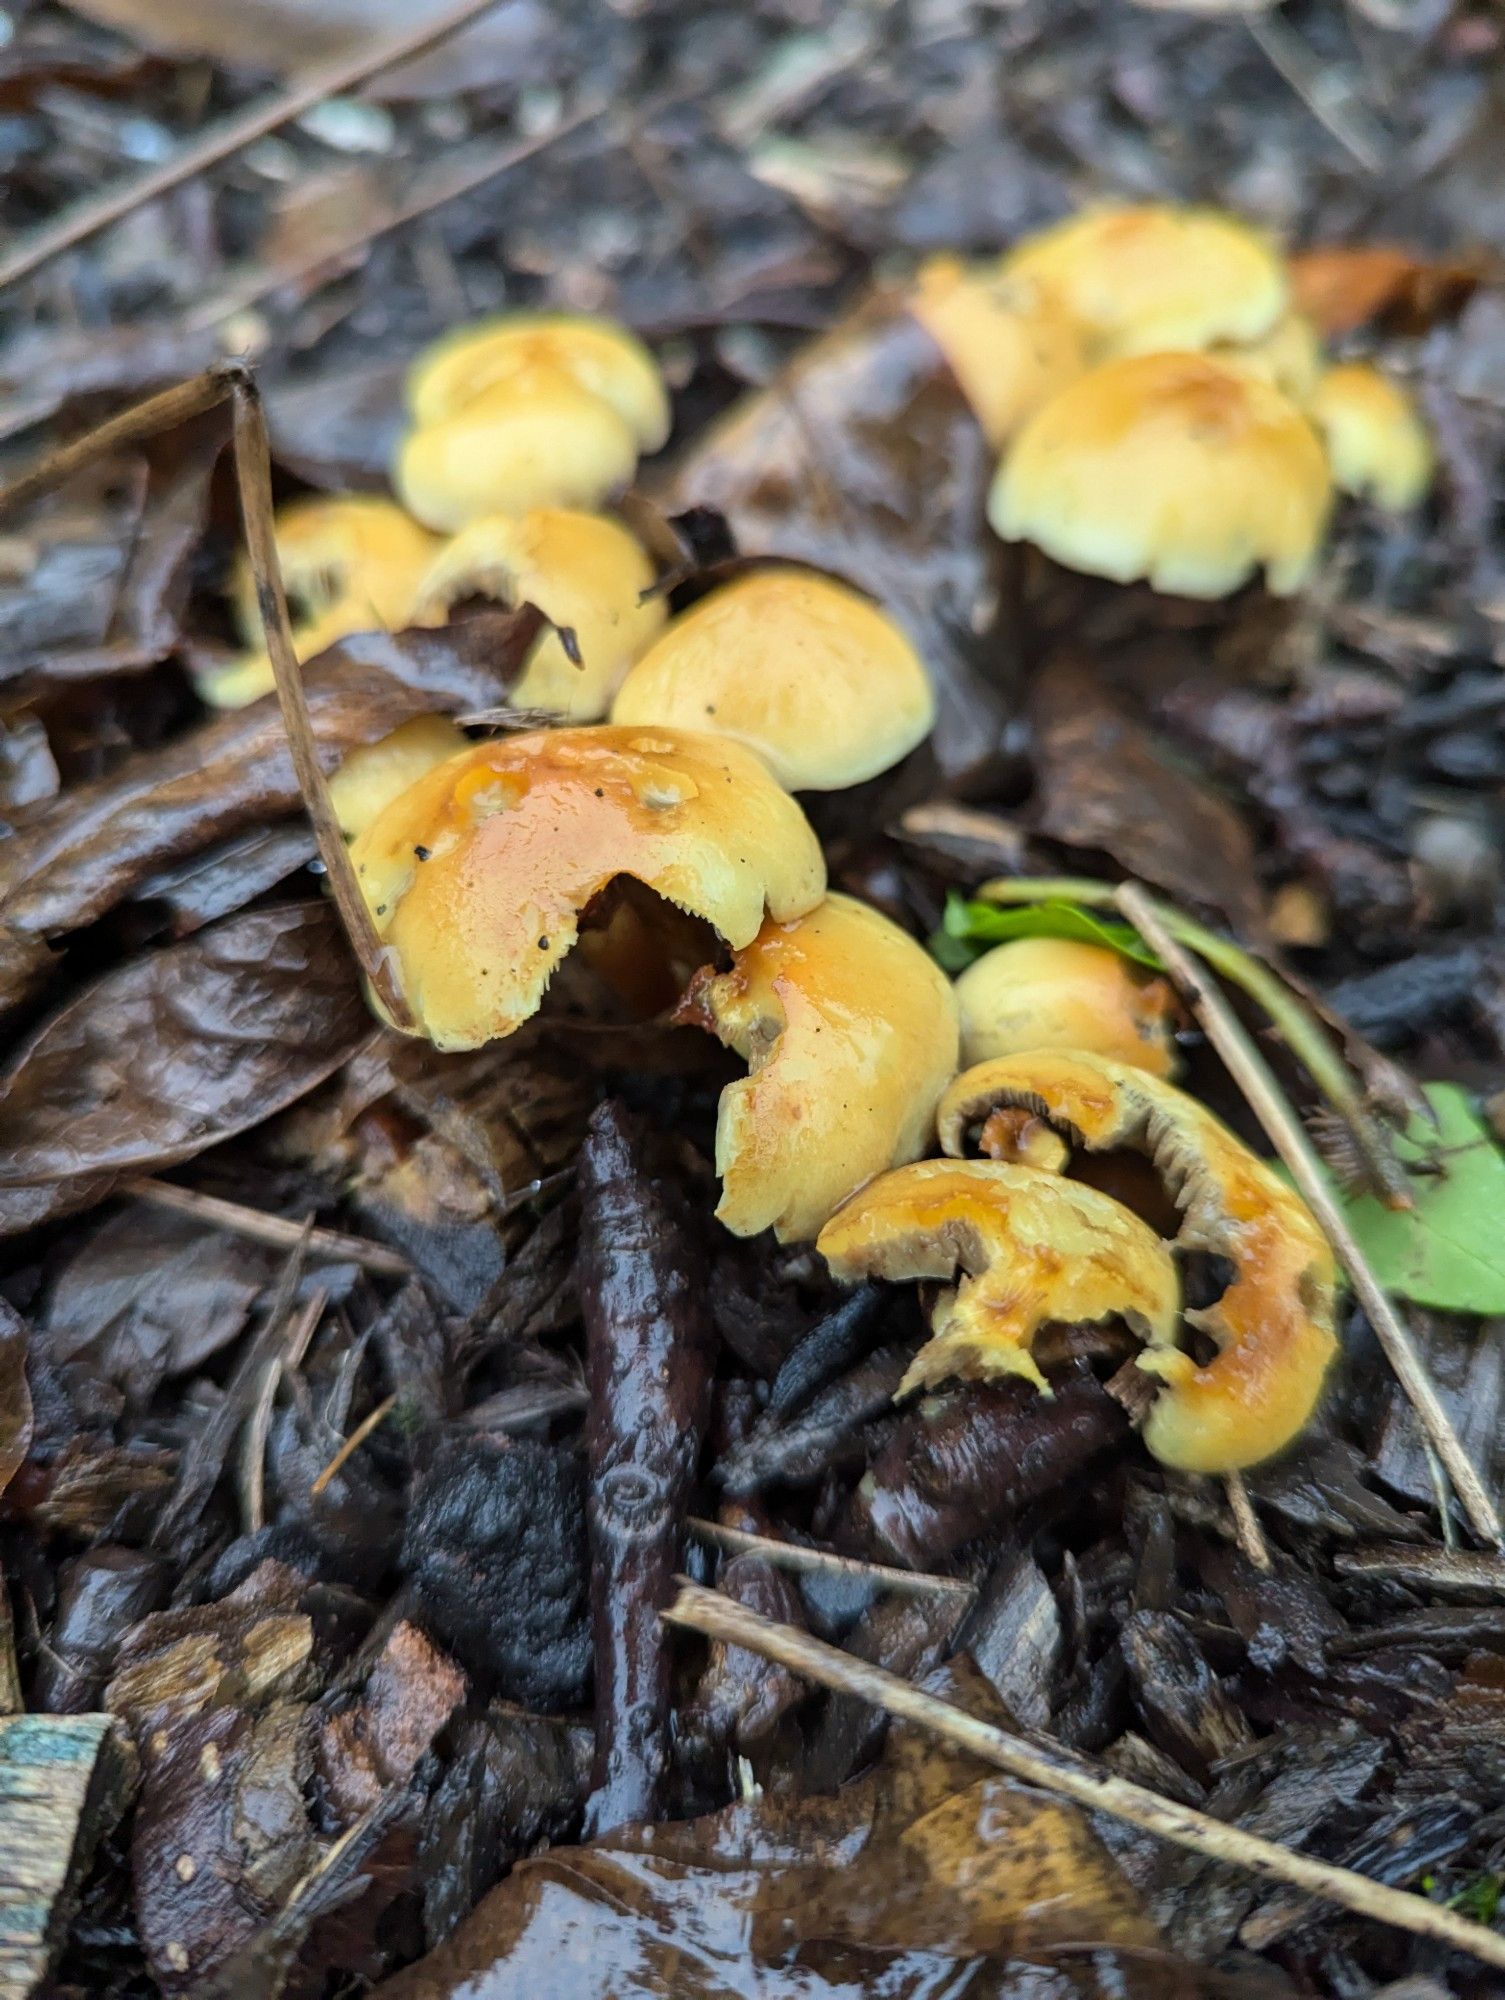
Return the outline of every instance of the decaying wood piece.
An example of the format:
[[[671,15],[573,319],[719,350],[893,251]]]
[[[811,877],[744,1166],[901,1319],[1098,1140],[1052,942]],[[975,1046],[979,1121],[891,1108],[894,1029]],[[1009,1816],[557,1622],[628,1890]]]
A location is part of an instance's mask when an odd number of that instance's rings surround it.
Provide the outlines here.
[[[113,1715],[96,1713],[68,1716],[32,1714],[0,1718],[0,2000],[22,2000],[40,1987],[65,1936],[76,1894],[98,1840],[120,1818],[135,1780],[135,1759]]]

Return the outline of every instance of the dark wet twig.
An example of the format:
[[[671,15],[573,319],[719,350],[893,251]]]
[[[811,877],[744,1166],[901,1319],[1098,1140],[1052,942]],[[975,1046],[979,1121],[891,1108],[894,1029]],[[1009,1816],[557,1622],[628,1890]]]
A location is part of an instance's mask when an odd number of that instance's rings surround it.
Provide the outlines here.
[[[0,518],[14,512],[72,475],[79,468],[116,450],[200,416],[228,399],[238,372],[235,363],[215,364],[201,373],[128,407],[80,436],[43,454],[26,472],[0,488]]]
[[[597,1749],[586,1827],[595,1837],[627,1822],[654,1818],[669,1757],[669,1658],[658,1616],[672,1585],[688,1497],[709,1414],[714,1342],[700,1260],[648,1172],[624,1107],[608,1101],[594,1113],[579,1161],[581,1204],[579,1287],[587,1341],[589,1496],[592,1619],[595,1651]]]
[[[166,162],[144,174],[107,189],[24,238],[8,256],[0,259],[0,288],[15,283],[59,255],[318,104],[433,46],[491,9],[498,0],[459,0],[440,14],[306,72],[270,100],[220,122]]]
[[[1505,1546],[1505,1535],[1498,1512],[1437,1393],[1417,1344],[1379,1283],[1332,1194],[1320,1162],[1304,1130],[1265,1061],[1225,999],[1171,934],[1162,916],[1140,885],[1128,882],[1115,893],[1119,909],[1155,949],[1272,1142],[1348,1274],[1379,1341],[1480,1538],[1495,1547]]]
[[[920,1725],[1021,1780],[1094,1811],[1100,1811],[1200,1855],[1245,1868],[1267,1880],[1297,1887],[1366,1917],[1437,1941],[1505,1969],[1505,1937],[1448,1909],[1251,1834],[1118,1777],[1106,1775],[988,1724],[902,1679],[789,1626],[780,1625],[723,1596],[682,1580],[678,1599],[665,1616],[667,1623],[748,1649],[832,1690],[866,1701],[899,1718]]]
[[[775,1567],[798,1573],[819,1573],[847,1578],[878,1590],[906,1596],[949,1595],[970,1601],[976,1594],[974,1586],[964,1580],[874,1564],[821,1549],[790,1542],[693,1517],[686,1524],[695,1537],[734,1554],[751,1554]]]

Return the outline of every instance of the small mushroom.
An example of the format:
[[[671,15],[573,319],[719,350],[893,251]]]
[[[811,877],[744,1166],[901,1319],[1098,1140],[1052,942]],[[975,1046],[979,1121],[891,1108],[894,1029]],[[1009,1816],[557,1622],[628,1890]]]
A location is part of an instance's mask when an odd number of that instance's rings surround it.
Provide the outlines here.
[[[1208,351],[1215,360],[1258,376],[1280,391],[1300,408],[1306,409],[1324,370],[1324,355],[1320,339],[1313,324],[1299,313],[1287,312],[1261,339],[1246,343],[1216,343]]]
[[[433,767],[469,747],[469,738],[447,717],[436,713],[416,717],[374,742],[350,751],[330,777],[329,790],[340,829],[350,839],[363,832],[391,802]]]
[[[579,660],[570,658],[557,628],[540,634],[510,695],[517,707],[547,709],[576,724],[602,719],[629,668],[662,628],[668,615],[660,597],[644,597],[655,579],[652,562],[624,527],[603,515],[539,508],[518,518],[493,513],[471,522],[440,550],[420,582],[414,622],[442,625],[452,606],[468,596],[486,596],[508,605],[532,603],[557,627],[571,631]]]
[[[1004,540],[1030,540],[1065,566],[1122,582],[1145,578],[1158,590],[1206,600],[1232,593],[1263,564],[1269,591],[1288,596],[1306,580],[1318,557],[1331,503],[1331,478],[1320,440],[1302,413],[1272,385],[1203,354],[1157,353],[1107,363],[1066,388],[1025,425],[1006,455],[990,495],[989,518]]]
[[[613,722],[714,731],[754,749],[789,790],[833,790],[857,784],[895,765],[927,735],[934,721],[934,696],[924,665],[897,626],[860,594],[818,573],[781,565],[759,568],[711,592],[673,621],[627,675],[612,708]]]
[[[1219,1351],[1203,1366],[1178,1347],[1151,1347],[1137,1364],[1164,1383],[1144,1427],[1147,1444],[1161,1461],[1186,1471],[1219,1473],[1258,1463],[1289,1444],[1309,1418],[1335,1351],[1335,1267],[1331,1249],[1300,1198],[1202,1105],[1165,1081],[1106,1058],[1078,1053],[1043,1051],[990,1061],[963,1073],[946,1092],[937,1115],[943,1151],[959,1158],[969,1133],[1000,1109],[1021,1109],[1046,1118],[1075,1145],[1097,1152],[1123,1148],[1150,1157],[1183,1217],[1175,1247],[1226,1259],[1234,1272],[1218,1302],[1185,1318],[1211,1338]]]
[[[957,979],[955,991],[960,1013],[964,1065],[1039,1048],[1070,1048],[1105,1055],[1167,1078],[1176,1072],[1173,1031],[1177,1010],[1173,991],[1164,979],[1145,972],[1108,947],[1063,938],[1027,937],[1006,942],[985,953]]]
[[[437,547],[436,539],[394,503],[370,494],[301,499],[279,510],[274,523],[275,542],[292,615],[294,648],[299,661],[308,660],[341,638],[360,631],[399,629],[409,622],[419,583]],[[275,683],[270,661],[263,647],[255,580],[244,557],[237,564],[232,589],[237,623],[252,652],[196,676],[202,699],[220,708],[239,708],[271,691]]]
[[[1378,506],[1404,512],[1420,503],[1430,486],[1434,462],[1431,440],[1412,402],[1400,387],[1375,368],[1360,362],[1331,367],[1321,378],[1310,400],[1310,416],[1324,438],[1335,484],[1346,494],[1372,499]]]
[[[1001,264],[1004,278],[1030,281],[1053,295],[1093,337],[1099,358],[1173,350],[1202,350],[1216,341],[1253,342],[1269,333],[1286,306],[1288,286],[1281,258],[1261,235],[1230,215],[1212,209],[1146,205],[1092,208],[1021,241]]]
[[[736,1235],[751,1235],[772,1226],[780,1241],[813,1239],[836,1207],[872,1176],[917,1157],[933,1139],[935,1104],[957,1069],[957,1010],[949,984],[924,949],[877,911],[844,895],[829,895],[814,910],[790,922],[771,916],[751,943],[734,951],[729,972],[706,967],[692,981],[675,1019],[708,1029],[749,1064],[750,1075],[724,1088],[717,1115],[716,1166],[724,1187],[717,1215]]]
[[[922,265],[908,308],[943,352],[990,444],[1000,449],[1020,423],[1088,367],[1085,331],[1054,295],[1025,280],[1008,280],[993,269],[966,266],[959,258],[941,254]]]
[[[799,807],[750,753],[723,739],[684,731],[601,727],[525,733],[472,747],[429,771],[394,800],[353,844],[351,857],[378,932],[395,957],[398,979],[423,1031],[443,1049],[469,1049],[510,1033],[537,1010],[554,970],[575,943],[586,907],[619,877],[633,878],[673,905],[707,921],[735,949],[752,943],[767,913],[785,922],[815,907],[825,888],[820,846]]]
[[[850,1283],[860,1278],[960,1280],[932,1309],[933,1338],[915,1356],[898,1393],[953,1376],[976,1378],[1021,1375],[1043,1390],[1049,1389],[1030,1351],[1035,1335],[1045,1323],[1097,1322],[1117,1315],[1156,1353],[1173,1349],[1180,1288],[1173,1260],[1153,1231],[1129,1210],[1096,1190],[1025,1165],[973,1160],[931,1160],[900,1167],[862,1190],[823,1228],[816,1245],[836,1278]]]
[[[667,438],[670,419],[665,389],[653,358],[635,337],[610,321],[560,315],[517,314],[459,329],[421,354],[409,376],[407,398],[413,424],[398,445],[393,471],[393,485],[415,515],[437,528],[455,530],[485,514],[520,514],[539,507],[596,508],[612,490],[631,481],[640,452],[657,450]]]

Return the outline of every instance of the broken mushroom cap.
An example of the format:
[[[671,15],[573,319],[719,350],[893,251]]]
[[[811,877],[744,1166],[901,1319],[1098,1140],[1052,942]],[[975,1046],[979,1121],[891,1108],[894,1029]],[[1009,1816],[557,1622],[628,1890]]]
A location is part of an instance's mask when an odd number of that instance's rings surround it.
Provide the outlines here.
[[[562,367],[538,361],[492,385],[451,416],[412,429],[399,444],[393,468],[393,487],[415,515],[436,529],[457,530],[484,514],[521,514],[540,507],[596,509],[611,492],[630,483],[637,465],[638,447],[632,429],[617,410]]]
[[[1261,235],[1230,215],[1212,209],[1146,205],[1092,208],[1021,241],[1000,265],[1005,278],[1031,281],[1052,294],[1095,339],[1099,358],[1166,350],[1201,350],[1216,341],[1257,341],[1272,328],[1286,306],[1288,286],[1281,258]]]
[[[1305,581],[1318,557],[1331,503],[1331,479],[1319,438],[1300,411],[1270,384],[1202,355],[1161,353],[1112,362],[1078,379],[1027,423],[1005,456],[989,499],[989,520],[1005,540],[1029,540],[1065,566],[1122,582],[1146,579],[1160,591],[1206,600],[1232,593],[1263,564],[1271,593],[1289,595]]]
[[[557,628],[541,633],[510,696],[516,707],[552,710],[573,723],[593,722],[604,716],[629,667],[663,627],[668,614],[660,596],[644,597],[654,581],[654,567],[627,529],[604,516],[558,509],[537,509],[518,518],[492,514],[471,522],[440,550],[420,583],[414,622],[442,625],[452,605],[469,596],[486,596],[508,605],[534,604],[555,627],[572,631],[579,658],[572,661]]]
[[[1432,442],[1411,400],[1400,387],[1371,365],[1353,362],[1329,368],[1318,383],[1310,401],[1310,414],[1325,442],[1335,484],[1346,494],[1370,499],[1393,512],[1413,508],[1425,497],[1434,470]]]
[[[351,750],[328,779],[334,811],[342,832],[350,839],[364,831],[389,804],[430,769],[469,747],[469,739],[446,715],[434,714],[417,716],[375,742]]]
[[[443,1049],[469,1049],[510,1033],[537,1010],[554,969],[574,944],[585,907],[618,876],[633,877],[665,900],[709,922],[734,949],[751,943],[767,913],[787,921],[814,907],[825,889],[821,849],[801,810],[750,753],[724,740],[688,731],[602,727],[532,732],[473,747],[431,770],[394,801],[352,845],[352,861],[379,934],[394,956],[398,978],[423,1032]]]
[[[289,604],[296,658],[307,661],[337,640],[357,632],[399,629],[409,622],[420,578],[436,552],[436,539],[394,503],[371,494],[301,499],[279,510],[274,521],[275,542]],[[276,681],[265,650],[254,578],[247,558],[238,561],[231,588],[238,626],[253,651],[195,677],[201,697],[217,707],[238,708],[271,691]]]
[[[954,1375],[976,1379],[1020,1374],[1043,1390],[1048,1387],[1030,1351],[1034,1336],[1043,1324],[1095,1322],[1117,1315],[1157,1352],[1173,1344],[1180,1299],[1176,1268],[1164,1245],[1140,1219],[1105,1194],[1030,1166],[983,1161],[930,1160],[902,1167],[861,1190],[823,1229],[816,1244],[836,1278],[849,1283],[861,1278],[962,1280],[940,1298],[932,1313],[933,1337],[916,1355],[898,1393]]]
[[[693,728],[732,737],[758,753],[789,790],[831,790],[859,784],[896,764],[927,735],[934,721],[934,695],[923,664],[899,628],[862,595],[822,575],[786,565],[757,569],[707,595],[674,620],[626,676],[612,709],[615,723]]]
[[[991,445],[1000,449],[1025,418],[1086,369],[1088,358],[1084,330],[1052,294],[1024,280],[1011,281],[991,271],[968,267],[953,255],[931,257],[921,268],[908,308],[942,351]]]
[[[1161,1461],[1189,1472],[1221,1473],[1258,1463],[1292,1442],[1312,1412],[1337,1345],[1334,1330],[1336,1272],[1331,1248],[1300,1198],[1201,1104],[1165,1081],[1105,1058],[1078,1053],[1041,1051],[993,1060],[962,1073],[944,1096],[937,1116],[941,1145],[953,1157],[962,1154],[968,1132],[1000,1108],[1021,1107],[1048,1119],[1073,1143],[1094,1152],[1127,1148],[1151,1159],[1183,1217],[1175,1247],[1227,1259],[1234,1273],[1218,1303],[1185,1318],[1213,1339],[1219,1352],[1203,1367],[1180,1348],[1152,1348],[1137,1363],[1164,1383],[1145,1424],[1146,1443]]]
[[[430,345],[416,360],[407,378],[406,399],[414,424],[421,427],[449,420],[499,384],[540,365],[561,370],[618,414],[642,452],[658,451],[668,437],[671,416],[662,377],[652,354],[631,332],[611,320],[580,315],[515,313],[462,326]]]
[[[717,1115],[716,1164],[723,1191],[716,1215],[735,1234],[747,1236],[772,1226],[780,1241],[813,1239],[834,1209],[865,1181],[922,1153],[933,1137],[935,1104],[957,1069],[957,1008],[948,982],[923,948],[879,912],[844,895],[829,895],[810,912],[790,922],[769,917],[753,942],[734,952],[730,971],[701,970],[692,981],[675,1019],[706,1028],[747,1062],[751,1074],[723,1089]]]
[[[1121,954],[1106,947],[1064,938],[1027,937],[1000,944],[979,958],[957,978],[955,990],[960,1013],[964,1065],[1039,1048],[1080,1049],[1126,1062],[1163,1078],[1175,1074],[1176,1055],[1173,1031],[1177,1011],[1173,991],[1165,980],[1133,967]]]

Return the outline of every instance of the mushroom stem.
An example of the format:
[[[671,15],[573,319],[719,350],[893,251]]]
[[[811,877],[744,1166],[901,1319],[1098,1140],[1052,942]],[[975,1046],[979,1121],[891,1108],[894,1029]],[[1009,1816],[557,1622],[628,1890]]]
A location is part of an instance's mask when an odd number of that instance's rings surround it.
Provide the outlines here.
[[[1353,1075],[1317,1017],[1282,979],[1243,948],[1204,926],[1175,906],[1157,900],[1152,906],[1169,935],[1198,954],[1259,1005],[1351,1131],[1376,1193],[1388,1209],[1414,1208],[1414,1196],[1385,1133],[1365,1105]],[[1113,908],[1118,896],[1114,886],[1086,877],[999,877],[987,881],[975,892],[979,900],[1000,904],[1061,900],[1092,908]]]
[[[247,370],[233,375],[233,453],[247,547],[261,619],[295,772],[342,925],[357,961],[394,1026],[411,1034],[418,1027],[399,985],[391,955],[378,936],[351,863],[319,757],[293,640],[275,537],[268,434],[261,396]]]
[[[1450,1478],[1478,1536],[1494,1547],[1505,1547],[1505,1534],[1497,1510],[1437,1394],[1412,1335],[1377,1280],[1333,1196],[1318,1157],[1268,1065],[1218,989],[1201,974],[1141,885],[1131,882],[1118,887],[1113,901],[1159,956],[1263,1126],[1344,1268],[1396,1375]]]
[[[999,1729],[889,1672],[681,1577],[678,1598],[661,1616],[669,1623],[744,1648],[814,1682],[873,1704],[891,1715],[924,1727],[1020,1780],[1093,1811],[1101,1811],[1199,1855],[1234,1864],[1268,1880],[1295,1887],[1371,1919],[1435,1940],[1505,1969],[1505,1938],[1486,1926],[1417,1895],[1291,1849],[1164,1798],[1150,1790]]]

